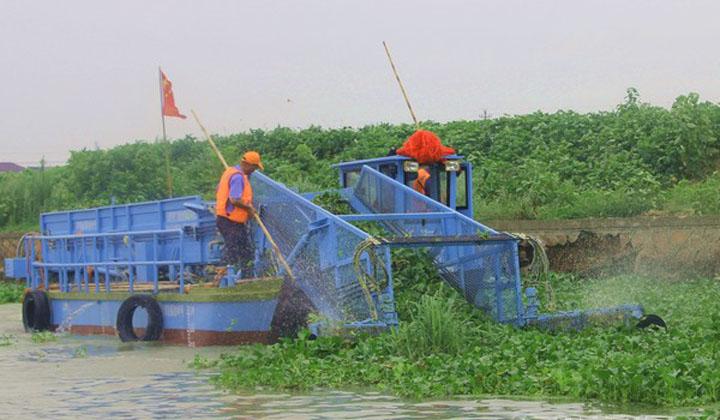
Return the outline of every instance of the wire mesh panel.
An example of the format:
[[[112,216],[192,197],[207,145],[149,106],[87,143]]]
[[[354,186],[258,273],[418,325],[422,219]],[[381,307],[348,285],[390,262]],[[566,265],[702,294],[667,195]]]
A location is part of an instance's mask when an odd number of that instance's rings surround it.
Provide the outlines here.
[[[517,243],[513,240],[478,244],[464,244],[438,243],[427,246],[445,280],[463,294],[468,302],[485,311],[500,322],[522,322],[523,310],[520,295],[520,280],[517,259]],[[482,237],[497,234],[497,232],[425,196],[365,165],[356,186],[346,196],[355,210],[361,213],[377,213],[379,223],[394,235],[418,238],[446,238],[473,235]]]
[[[336,321],[351,322],[370,319],[373,312],[364,296],[364,292],[358,280],[353,265],[355,250],[360,243],[369,237],[367,234],[260,173],[254,173],[252,179],[255,205],[259,208],[262,220],[288,262],[300,287],[322,315]],[[265,251],[261,257],[262,265],[266,267],[272,266],[272,256]],[[261,235],[257,235],[260,248],[268,248],[265,239]],[[363,258],[363,264],[367,264],[367,259]]]

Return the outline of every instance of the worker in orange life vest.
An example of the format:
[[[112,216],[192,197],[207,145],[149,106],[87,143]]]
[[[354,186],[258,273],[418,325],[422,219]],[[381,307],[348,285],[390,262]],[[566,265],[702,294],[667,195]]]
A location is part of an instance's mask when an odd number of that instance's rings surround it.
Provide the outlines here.
[[[417,177],[413,183],[413,189],[419,192],[424,195],[429,196],[430,192],[428,182],[430,178],[429,166],[421,166],[418,171]]]
[[[247,222],[254,217],[253,194],[249,176],[257,169],[264,170],[259,153],[252,151],[247,151],[243,156],[239,164],[235,166],[227,168],[220,179],[216,192],[216,225],[224,240],[224,245],[221,262],[224,266],[237,264],[243,278],[251,278],[253,273],[254,249]],[[216,285],[226,272],[226,268],[221,268],[215,278]]]

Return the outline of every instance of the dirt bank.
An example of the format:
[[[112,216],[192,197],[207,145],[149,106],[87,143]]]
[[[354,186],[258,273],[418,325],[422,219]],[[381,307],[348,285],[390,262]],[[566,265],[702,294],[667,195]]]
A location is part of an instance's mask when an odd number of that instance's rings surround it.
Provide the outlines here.
[[[503,231],[527,233],[539,237],[546,246],[551,268],[556,271],[573,272],[589,275],[599,275],[625,272],[666,277],[697,276],[713,276],[720,273],[720,216],[664,217],[650,217],[533,221],[496,220],[487,222],[489,226]]]

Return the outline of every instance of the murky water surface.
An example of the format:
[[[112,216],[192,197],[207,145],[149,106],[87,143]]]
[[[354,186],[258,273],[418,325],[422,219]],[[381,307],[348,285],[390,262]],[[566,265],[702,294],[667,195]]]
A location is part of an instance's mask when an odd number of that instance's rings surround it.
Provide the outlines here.
[[[541,401],[517,401],[505,399],[470,399],[424,402],[411,402],[376,393],[323,392],[309,395],[269,394],[240,395],[228,394],[218,390],[208,383],[208,374],[197,374],[188,368],[188,362],[198,353],[211,357],[231,349],[218,347],[196,349],[174,346],[139,344],[122,344],[114,337],[79,337],[60,334],[48,342],[35,342],[22,329],[20,304],[0,305],[0,418],[157,418],[216,418],[220,417],[285,419],[290,418],[354,418],[358,419],[423,418],[457,418],[480,419],[515,418],[670,418],[662,413],[631,415],[628,410],[600,408],[578,403],[552,403]]]

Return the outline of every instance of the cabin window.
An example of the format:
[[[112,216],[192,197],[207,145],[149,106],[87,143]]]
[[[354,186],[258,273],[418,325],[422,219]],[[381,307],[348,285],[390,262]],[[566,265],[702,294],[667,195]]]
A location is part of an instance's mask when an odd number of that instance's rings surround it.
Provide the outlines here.
[[[360,177],[360,169],[354,170],[346,170],[343,175],[343,188],[353,187],[356,185]]]
[[[417,172],[404,172],[405,176],[405,185],[413,189],[414,189],[414,183],[417,178]]]
[[[450,177],[444,170],[439,170],[439,192],[438,190],[439,197],[439,201],[446,206],[450,206],[448,201],[449,197]]]
[[[395,180],[397,176],[397,165],[393,163],[389,163],[391,164],[383,164],[379,166],[379,171],[383,174]]]
[[[456,210],[463,210],[468,208],[468,182],[467,173],[465,165],[463,165],[460,171],[456,172],[456,184],[457,188],[456,197]]]

